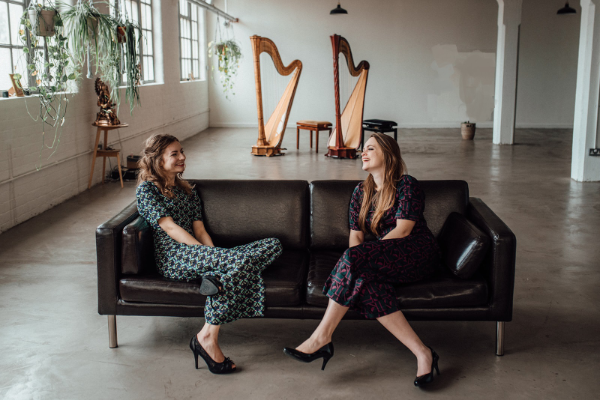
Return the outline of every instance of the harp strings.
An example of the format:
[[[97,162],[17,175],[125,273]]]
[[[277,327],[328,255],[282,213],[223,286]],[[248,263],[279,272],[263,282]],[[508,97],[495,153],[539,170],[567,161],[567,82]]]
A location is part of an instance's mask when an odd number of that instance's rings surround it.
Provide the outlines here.
[[[270,55],[264,52],[260,54],[261,81],[263,104],[263,115],[265,126],[270,118],[282,97],[287,86],[291,79],[296,74],[294,72],[287,76],[280,75],[275,67],[274,63]],[[266,131],[267,136],[270,134]],[[278,126],[277,122],[274,126]]]

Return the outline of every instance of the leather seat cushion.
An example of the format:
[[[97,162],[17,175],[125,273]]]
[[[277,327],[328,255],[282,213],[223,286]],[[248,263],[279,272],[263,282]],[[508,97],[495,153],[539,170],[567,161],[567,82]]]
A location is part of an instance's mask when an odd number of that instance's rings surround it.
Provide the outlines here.
[[[488,289],[486,280],[479,274],[475,274],[471,279],[466,280],[457,278],[444,268],[439,268],[436,275],[426,280],[414,283],[396,285],[396,295],[400,309],[422,309],[468,307],[484,306],[488,304]],[[343,252],[322,251],[311,253],[307,283],[307,303],[311,305],[326,307],[329,299],[322,292],[324,284],[335,265],[341,256]]]
[[[453,274],[462,279],[468,279],[477,271],[485,257],[491,241],[489,237],[472,223],[468,221],[466,217],[453,211],[448,217],[443,227],[438,239],[442,253],[444,263]]]
[[[119,282],[120,296],[125,301],[158,304],[193,305],[204,305],[206,297],[199,293],[200,286],[199,282],[182,282],[170,280],[161,276],[158,272],[153,271],[147,273],[121,277]],[[295,306],[300,305],[304,300],[306,272],[307,274],[308,253],[304,251],[286,250],[277,260],[264,271],[263,276],[265,280],[265,303],[266,307]]]

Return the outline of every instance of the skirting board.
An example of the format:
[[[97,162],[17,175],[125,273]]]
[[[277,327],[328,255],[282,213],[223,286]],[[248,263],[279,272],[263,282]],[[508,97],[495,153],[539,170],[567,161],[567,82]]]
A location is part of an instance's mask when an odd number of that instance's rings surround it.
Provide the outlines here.
[[[428,123],[399,123],[397,128],[414,129],[429,129],[452,128],[460,129],[460,123],[444,122],[430,122]],[[534,123],[518,123],[515,129],[573,129],[573,123],[565,124]],[[215,128],[258,128],[258,123],[241,123],[219,122],[211,122],[208,127]],[[478,128],[493,128],[493,122],[489,121],[476,123]],[[295,124],[291,123],[288,123],[287,129],[295,128]]]

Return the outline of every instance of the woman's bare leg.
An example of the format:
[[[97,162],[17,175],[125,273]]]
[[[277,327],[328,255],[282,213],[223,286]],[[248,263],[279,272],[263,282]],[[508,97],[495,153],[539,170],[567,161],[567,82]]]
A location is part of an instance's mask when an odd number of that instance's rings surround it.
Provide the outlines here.
[[[423,344],[406,319],[401,311],[398,311],[376,319],[411,351],[417,357],[418,367],[417,376],[421,376],[431,372],[432,357],[431,350]]]
[[[199,342],[208,354],[215,362],[219,363],[224,361],[225,357],[220,348],[218,342],[218,336],[220,328],[220,325],[213,325],[206,323],[197,335],[197,338]],[[235,364],[232,366],[235,367]]]
[[[330,299],[324,316],[318,326],[309,339],[308,339],[295,349],[299,351],[309,354],[313,353],[328,343],[332,341],[332,335],[341,320],[348,310],[350,308],[341,305]]]

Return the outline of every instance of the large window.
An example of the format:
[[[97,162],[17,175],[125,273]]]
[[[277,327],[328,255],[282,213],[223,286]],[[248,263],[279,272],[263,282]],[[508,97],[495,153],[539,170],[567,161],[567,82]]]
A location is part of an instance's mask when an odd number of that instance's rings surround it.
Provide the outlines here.
[[[142,67],[142,80],[146,83],[155,82],[154,46],[153,33],[152,8],[152,0],[118,0],[115,5],[115,11],[128,18],[140,26],[144,37],[141,48],[139,50]],[[124,74],[121,79],[126,82],[126,75]]]
[[[19,37],[20,22],[27,0],[0,0],[0,90],[6,90],[13,86],[8,74],[14,73],[18,73],[22,75],[21,84],[26,87],[28,86],[27,62],[22,51],[22,47]]]
[[[205,80],[205,53],[204,44],[205,40],[204,35],[204,18],[205,14],[204,10],[197,5],[185,0],[179,0],[179,17],[180,39],[180,81],[197,80]]]

